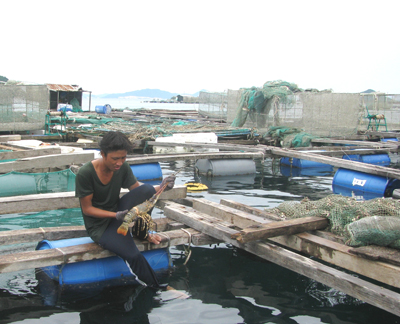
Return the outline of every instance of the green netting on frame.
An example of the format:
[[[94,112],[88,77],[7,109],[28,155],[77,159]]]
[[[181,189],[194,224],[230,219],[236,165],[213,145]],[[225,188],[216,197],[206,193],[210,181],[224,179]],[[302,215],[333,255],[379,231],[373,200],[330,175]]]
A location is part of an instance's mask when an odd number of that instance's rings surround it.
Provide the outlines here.
[[[262,88],[253,87],[251,88],[243,88],[241,98],[236,113],[236,117],[230,126],[238,127],[242,127],[245,123],[248,116],[254,121],[257,119],[257,126],[261,127],[264,125],[272,105],[272,101],[277,100],[281,102],[286,102],[288,96],[294,94],[292,93],[303,91],[302,89],[298,88],[296,84],[278,80],[276,81],[269,81],[265,83]]]
[[[75,174],[69,169],[60,171],[41,173],[25,173],[13,171],[9,173],[0,176],[0,181],[2,185],[0,187],[0,197],[4,197],[34,194],[74,191],[75,189]]]
[[[300,129],[281,126],[270,126],[268,132],[262,137],[271,137],[276,140],[280,142],[282,147],[306,147],[310,146],[312,140],[319,137],[306,133]]]
[[[365,201],[358,201],[354,198],[333,194],[316,201],[310,201],[307,197],[300,202],[285,202],[272,209],[267,210],[277,214],[282,218],[287,219],[316,216],[329,218],[329,225],[327,230],[344,238],[347,245],[354,246],[364,246],[372,244],[382,246],[389,246],[395,248],[400,249],[400,203],[398,200],[385,198],[377,198]]]

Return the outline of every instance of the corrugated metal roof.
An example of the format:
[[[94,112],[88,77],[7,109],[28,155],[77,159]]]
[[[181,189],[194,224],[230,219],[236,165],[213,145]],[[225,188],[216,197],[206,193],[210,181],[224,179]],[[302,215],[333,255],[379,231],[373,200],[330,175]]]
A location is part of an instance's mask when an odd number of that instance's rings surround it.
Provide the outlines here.
[[[70,91],[74,92],[79,91],[80,87],[75,85],[70,85],[52,84],[46,84],[49,90],[54,91]]]

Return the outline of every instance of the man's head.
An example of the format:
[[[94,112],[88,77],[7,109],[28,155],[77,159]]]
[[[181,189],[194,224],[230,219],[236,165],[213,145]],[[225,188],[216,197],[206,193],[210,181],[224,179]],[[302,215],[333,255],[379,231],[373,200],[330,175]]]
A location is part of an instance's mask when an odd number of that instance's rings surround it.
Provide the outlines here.
[[[110,131],[105,134],[102,139],[99,145],[101,151],[106,157],[109,152],[121,151],[125,151],[128,153],[132,151],[133,149],[133,145],[129,140],[126,135],[118,131]]]

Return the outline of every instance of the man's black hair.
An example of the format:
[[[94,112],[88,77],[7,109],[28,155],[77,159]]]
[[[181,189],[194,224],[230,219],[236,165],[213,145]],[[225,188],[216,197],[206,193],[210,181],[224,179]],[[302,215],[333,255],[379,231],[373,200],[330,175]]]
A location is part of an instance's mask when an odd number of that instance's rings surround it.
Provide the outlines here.
[[[100,145],[100,150],[106,155],[110,152],[122,150],[124,150],[130,153],[133,149],[133,144],[131,143],[126,135],[118,131],[110,131],[105,134],[100,142],[99,147]]]

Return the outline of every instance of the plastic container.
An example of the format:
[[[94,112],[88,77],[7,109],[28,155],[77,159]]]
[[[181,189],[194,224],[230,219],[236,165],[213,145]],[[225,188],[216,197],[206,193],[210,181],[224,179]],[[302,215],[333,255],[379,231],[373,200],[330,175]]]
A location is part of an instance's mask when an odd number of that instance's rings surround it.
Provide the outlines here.
[[[339,168],[336,172],[332,182],[332,189],[335,194],[340,194],[342,190],[349,191],[347,190],[363,193],[371,193],[379,197],[390,197],[394,189],[400,188],[400,181],[396,179],[390,179],[383,177],[379,176],[351,170]]]
[[[112,107],[108,104],[107,104],[103,106],[99,105],[95,106],[95,109],[96,113],[101,114],[110,114],[112,109]]]
[[[323,166],[304,168],[293,167],[286,165],[282,165],[281,163],[280,167],[280,171],[283,176],[291,177],[304,176],[330,176],[333,171],[333,166],[326,164],[321,165]]]
[[[325,167],[329,164],[312,161],[308,160],[295,158],[283,157],[280,161],[281,164],[295,167],[300,168],[312,168]]]
[[[222,176],[235,175],[256,174],[256,169],[255,162],[251,159],[230,159],[218,160],[204,159],[200,159],[196,161],[195,169],[196,167],[196,173],[203,175],[212,176]]]
[[[391,160],[388,154],[376,154],[372,155],[362,155],[360,158],[360,162],[366,163],[383,166],[387,166],[390,165]]]
[[[120,278],[124,276],[132,277],[133,275],[123,259],[117,256],[107,257],[108,258],[97,259],[66,264],[62,266],[50,266],[41,269],[52,279],[58,281],[60,285],[65,284],[79,284],[96,282]],[[142,252],[148,262],[154,271],[166,269],[171,266],[171,261],[168,249],[157,249]],[[83,244],[94,243],[89,237],[83,237],[77,238],[54,241],[50,241],[46,240],[42,241],[37,245],[36,250],[43,250],[55,248],[59,248]]]
[[[161,167],[159,163],[150,163],[146,164],[140,164],[130,165],[131,168],[134,174],[139,181],[148,181],[161,180],[162,178],[162,172]]]
[[[391,161],[389,155],[387,154],[373,154],[371,155],[344,155],[342,158],[346,160],[356,161],[375,165],[386,166],[390,165]]]
[[[57,106],[57,111],[64,111],[69,112],[73,111],[73,106],[70,104],[65,104],[59,103]]]

